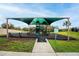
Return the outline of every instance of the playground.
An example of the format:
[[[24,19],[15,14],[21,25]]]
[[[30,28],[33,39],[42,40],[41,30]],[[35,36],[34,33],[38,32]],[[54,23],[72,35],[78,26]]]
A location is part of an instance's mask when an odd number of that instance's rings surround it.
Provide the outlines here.
[[[41,55],[43,53],[48,53],[50,55],[54,55],[59,52],[64,52],[62,53],[66,52],[70,53],[68,52],[79,52],[79,42],[78,44],[79,40],[79,32],[74,32],[70,30],[70,23],[69,19],[71,18],[67,17],[45,17],[47,18],[43,17],[45,18],[41,17],[37,17],[33,18],[6,18],[6,29],[2,30],[0,30],[1,31],[0,34],[0,51],[7,51],[20,52],[24,52],[28,53],[28,52],[36,54],[34,53],[41,53],[37,55]],[[9,27],[8,23],[9,19],[11,19],[21,21],[27,23],[29,25],[34,25],[36,26],[32,28],[28,28],[28,30],[26,31],[21,30],[17,30],[9,29]],[[64,20],[62,19],[67,19],[66,23],[68,20],[67,27],[66,31],[58,31],[58,28],[57,27],[53,27],[53,31],[49,30],[51,29],[50,24],[57,21]]]

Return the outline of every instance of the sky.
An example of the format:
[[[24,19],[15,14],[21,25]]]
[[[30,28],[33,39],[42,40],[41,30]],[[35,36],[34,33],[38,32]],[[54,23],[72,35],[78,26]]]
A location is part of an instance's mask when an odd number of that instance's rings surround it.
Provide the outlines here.
[[[79,27],[79,4],[77,3],[3,3],[5,4],[1,3],[0,4],[0,26],[1,24],[6,22],[6,18],[8,18],[15,17],[13,18],[21,17],[19,18],[28,17],[70,17],[71,27]],[[9,18],[9,23],[11,23],[15,25],[13,26],[20,27],[28,27],[28,24],[27,24],[23,22],[10,19]],[[61,21],[57,21],[51,24],[51,25],[61,27],[59,28],[63,28],[63,25],[62,27],[64,20],[59,20]]]

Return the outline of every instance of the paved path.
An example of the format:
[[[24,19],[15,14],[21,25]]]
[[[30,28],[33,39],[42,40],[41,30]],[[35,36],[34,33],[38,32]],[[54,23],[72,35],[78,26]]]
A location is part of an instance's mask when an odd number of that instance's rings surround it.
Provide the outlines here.
[[[39,54],[39,55],[48,53],[50,55],[55,55],[55,53],[51,46],[50,45],[47,39],[46,42],[37,42],[36,40],[36,42],[33,49],[32,53],[36,53]]]
[[[0,56],[55,56],[53,55],[51,54],[53,53],[33,53],[21,52],[16,52],[4,51],[0,51]],[[56,56],[79,56],[79,53],[74,53],[70,52],[72,53],[56,53],[55,57]]]
[[[52,53],[34,53],[22,52],[16,52],[4,51],[0,51],[0,56],[52,56]]]

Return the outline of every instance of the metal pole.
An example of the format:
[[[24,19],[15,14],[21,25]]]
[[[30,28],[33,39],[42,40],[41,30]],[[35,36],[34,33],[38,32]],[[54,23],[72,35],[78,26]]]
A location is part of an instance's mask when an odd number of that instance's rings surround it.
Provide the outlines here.
[[[46,26],[46,37],[47,35],[47,24]]]
[[[28,24],[28,34],[30,31],[30,26]]]
[[[55,41],[57,38],[57,28],[55,28]]]
[[[55,41],[57,38],[57,34],[55,32]]]
[[[69,17],[68,19],[68,42],[69,40]]]
[[[7,36],[7,40],[9,36],[8,33],[8,19],[6,19],[6,24]]]

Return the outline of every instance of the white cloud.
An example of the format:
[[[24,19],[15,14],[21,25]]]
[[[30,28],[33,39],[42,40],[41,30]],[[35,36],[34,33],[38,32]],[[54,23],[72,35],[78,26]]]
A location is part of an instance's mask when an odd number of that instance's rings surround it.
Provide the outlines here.
[[[2,19],[3,20],[7,19],[2,15],[0,15],[0,21]]]
[[[12,6],[5,5],[1,4],[0,6],[0,10],[5,10],[7,13],[7,11],[12,12],[22,12],[22,10],[20,8]]]
[[[68,17],[70,16],[71,19],[72,25],[74,25],[75,26],[76,24],[79,25],[79,23],[78,22],[79,22],[79,6],[78,5],[72,6],[70,8],[65,9],[64,11],[62,11],[61,13],[57,13],[44,8],[44,6],[43,7],[39,5],[35,5],[35,6],[32,5],[31,7],[28,5],[29,7],[26,8],[20,7],[19,6],[11,5],[10,4],[0,4],[0,15],[4,15],[0,17],[0,18],[3,18],[7,16],[5,14],[7,14],[8,17],[11,17],[12,14],[14,17],[28,17],[29,16],[29,17],[33,17],[34,15],[35,17],[43,17],[44,16],[45,17],[45,16],[51,17],[52,16],[52,17],[58,17],[58,16],[67,16]],[[77,23],[75,24],[75,20]],[[31,7],[34,7],[34,8],[31,8]],[[3,16],[5,16],[3,17]],[[78,22],[77,21],[78,21]],[[58,23],[57,24],[58,24]],[[75,25],[74,25],[75,24]]]
[[[36,6],[35,9],[33,9],[29,7],[30,8],[25,8],[12,5],[8,4],[10,5],[4,4],[0,4],[0,15],[4,15],[0,17],[0,19],[3,19],[5,16],[5,18],[8,17],[13,17],[11,16],[16,17],[29,17],[27,16],[31,17],[35,17],[33,16],[38,17],[52,16],[55,16],[57,14],[55,13],[52,11],[52,12],[48,10],[41,7],[37,8]],[[20,26],[22,25],[17,25]],[[4,17],[3,18],[3,16],[4,16]],[[13,24],[13,21],[12,22]]]
[[[75,27],[73,26],[79,26],[79,5],[74,5],[76,6],[71,6],[71,8],[65,9],[66,10],[59,15],[63,16],[67,16],[70,17],[71,25],[71,26]]]
[[[2,4],[0,4],[0,12],[4,12],[2,11],[8,12],[8,14],[15,13],[15,15],[18,15],[16,17],[23,15],[24,17],[27,16],[32,16],[30,15],[35,16],[56,16],[56,13],[52,11],[47,10],[40,7],[39,8],[41,9],[36,8],[34,11],[33,9],[29,7],[30,8],[24,8],[11,5],[7,5],[6,3],[6,5]]]

